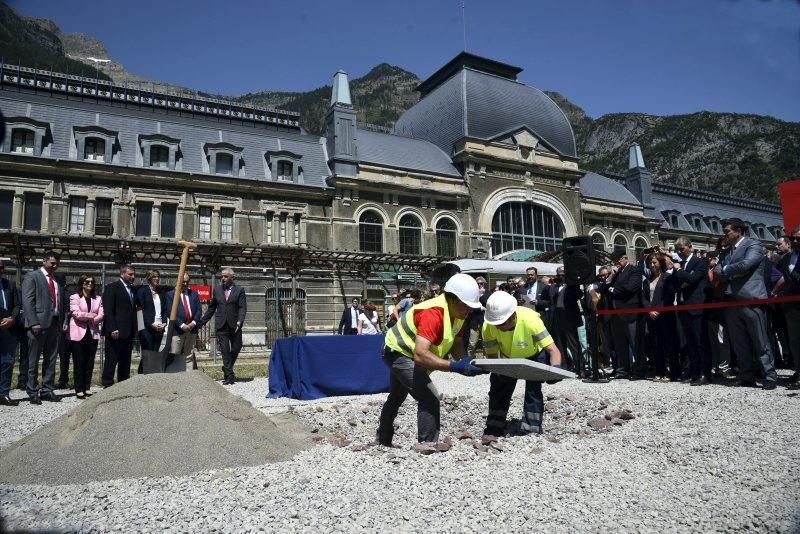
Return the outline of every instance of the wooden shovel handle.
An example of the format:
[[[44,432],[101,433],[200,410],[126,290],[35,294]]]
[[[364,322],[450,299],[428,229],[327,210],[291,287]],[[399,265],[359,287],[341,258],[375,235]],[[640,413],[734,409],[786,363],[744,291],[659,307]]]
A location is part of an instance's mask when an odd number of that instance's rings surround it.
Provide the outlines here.
[[[179,303],[185,269],[188,262],[189,250],[196,249],[196,244],[186,241],[178,241],[178,245],[183,247],[179,269],[174,290],[174,294],[169,319],[171,323],[176,320],[178,307]]]

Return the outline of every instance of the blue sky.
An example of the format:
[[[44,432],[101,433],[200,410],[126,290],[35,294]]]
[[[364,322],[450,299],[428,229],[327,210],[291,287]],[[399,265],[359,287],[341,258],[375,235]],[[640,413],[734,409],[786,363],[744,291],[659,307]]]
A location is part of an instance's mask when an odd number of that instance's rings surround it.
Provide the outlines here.
[[[484,0],[466,0],[467,50],[524,68],[519,80],[541,89],[558,91],[593,117],[616,112],[640,112],[663,115],[709,110],[772,115],[785,120],[800,121],[800,0]],[[148,0],[104,2],[49,0],[10,1],[10,5],[24,15],[52,18],[65,33],[79,32],[96,37],[106,45],[112,58],[139,75],[210,92],[230,95],[262,90],[306,91],[329,83],[338,67],[347,70],[352,77],[359,77],[381,62],[397,65],[425,78],[464,48],[461,0],[407,0],[395,3],[381,0],[157,1]]]

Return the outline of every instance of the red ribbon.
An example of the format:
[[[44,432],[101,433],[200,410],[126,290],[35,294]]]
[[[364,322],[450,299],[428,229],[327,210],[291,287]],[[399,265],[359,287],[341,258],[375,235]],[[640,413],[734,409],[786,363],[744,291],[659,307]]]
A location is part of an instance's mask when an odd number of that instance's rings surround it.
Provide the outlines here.
[[[618,315],[638,313],[661,312],[669,312],[693,310],[713,309],[735,307],[763,305],[766,304],[777,304],[789,302],[800,302],[800,295],[777,297],[763,299],[756,299],[698,304],[688,304],[673,306],[644,307],[607,310],[597,310],[595,315]]]

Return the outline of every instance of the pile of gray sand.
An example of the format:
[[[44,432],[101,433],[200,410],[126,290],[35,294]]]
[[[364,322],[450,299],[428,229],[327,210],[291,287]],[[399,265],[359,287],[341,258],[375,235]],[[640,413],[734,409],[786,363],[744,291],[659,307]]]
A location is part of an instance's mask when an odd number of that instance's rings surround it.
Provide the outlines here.
[[[285,461],[311,446],[310,433],[294,415],[290,414],[269,417],[252,407],[250,403],[232,394],[198,370],[183,373],[139,375],[99,392],[70,412],[56,419],[25,438],[0,451],[0,484],[66,484],[126,478],[180,476],[202,471]]]

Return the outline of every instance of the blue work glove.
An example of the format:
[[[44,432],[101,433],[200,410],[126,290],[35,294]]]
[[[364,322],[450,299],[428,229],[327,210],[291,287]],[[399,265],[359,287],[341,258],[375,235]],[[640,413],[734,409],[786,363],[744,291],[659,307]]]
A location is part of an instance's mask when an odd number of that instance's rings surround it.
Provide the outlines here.
[[[561,381],[561,379],[555,379],[551,380],[548,380],[544,383],[552,385],[557,383]],[[560,365],[553,365],[551,366],[559,369],[563,369],[562,365],[558,364]]]
[[[455,372],[461,374],[465,376],[474,376],[485,373],[487,372],[471,364],[471,362],[468,357],[464,357],[458,361],[450,362],[450,371]]]

